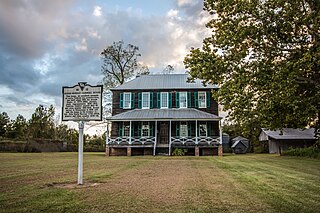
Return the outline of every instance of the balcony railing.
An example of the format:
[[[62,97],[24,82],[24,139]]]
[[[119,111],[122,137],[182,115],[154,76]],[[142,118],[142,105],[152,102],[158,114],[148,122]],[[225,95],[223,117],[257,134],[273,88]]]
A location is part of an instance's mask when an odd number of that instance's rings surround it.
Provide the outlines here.
[[[191,145],[195,144],[196,145],[200,144],[209,145],[213,145],[220,144],[220,140],[219,136],[203,137],[194,137],[188,136],[190,137],[173,136],[175,137],[171,137],[171,143],[174,144]]]
[[[193,137],[191,136],[187,137],[173,136],[175,137],[171,137],[171,144],[175,145],[202,145],[200,144],[207,145],[215,145],[220,144],[220,140],[219,136],[201,137]],[[131,141],[129,137],[110,137],[112,138],[108,138],[108,140],[107,144],[110,145],[154,145],[156,138],[154,137],[131,137]]]
[[[153,145],[155,142],[155,137],[131,137],[131,139],[130,141],[130,137],[110,137],[112,138],[108,138],[108,140],[107,144],[110,145],[124,145],[128,144],[132,145],[136,144],[139,145]]]

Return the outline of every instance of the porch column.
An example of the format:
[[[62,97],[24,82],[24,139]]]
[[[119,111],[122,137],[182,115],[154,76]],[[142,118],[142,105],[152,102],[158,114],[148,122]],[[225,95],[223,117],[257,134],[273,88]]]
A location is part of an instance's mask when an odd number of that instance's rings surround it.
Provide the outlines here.
[[[105,153],[106,151],[105,155],[107,156],[110,156],[110,149],[108,145],[109,139],[109,132],[108,127],[108,123],[107,121],[106,134],[105,132],[106,136],[106,148]]]
[[[219,129],[220,139],[220,143],[218,149],[218,156],[221,156],[222,158],[223,154],[222,141],[222,130],[221,119],[219,122]]]
[[[156,154],[156,150],[157,138],[157,119],[155,122],[155,139],[153,152],[153,156],[157,155]]]
[[[171,156],[171,119],[169,122],[169,156]]]
[[[132,137],[131,132],[132,126],[132,122],[130,119],[130,123],[129,134],[129,144],[133,143],[132,142],[132,138],[130,137]]]
[[[195,127],[196,135],[195,133],[196,137],[196,144],[198,144],[198,122],[196,119],[195,123],[196,121],[196,129]]]

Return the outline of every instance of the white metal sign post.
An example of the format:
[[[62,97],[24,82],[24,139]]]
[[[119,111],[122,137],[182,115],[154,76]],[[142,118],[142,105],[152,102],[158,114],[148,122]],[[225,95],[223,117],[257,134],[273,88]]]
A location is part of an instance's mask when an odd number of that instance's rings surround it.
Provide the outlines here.
[[[79,122],[79,134],[78,157],[78,184],[81,185],[83,184],[83,145],[84,123],[86,121],[102,121],[102,93],[103,89],[102,85],[94,86],[89,85],[85,82],[79,82],[78,85],[71,87],[63,87],[62,90],[63,95],[62,114],[62,121],[75,121]]]

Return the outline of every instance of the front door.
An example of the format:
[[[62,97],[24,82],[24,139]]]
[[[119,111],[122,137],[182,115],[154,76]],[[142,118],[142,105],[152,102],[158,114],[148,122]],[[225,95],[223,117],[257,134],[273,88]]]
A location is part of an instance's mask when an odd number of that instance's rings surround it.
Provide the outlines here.
[[[168,132],[169,127],[169,123],[167,122],[160,122],[159,138],[159,143],[162,144],[169,144],[169,130]]]

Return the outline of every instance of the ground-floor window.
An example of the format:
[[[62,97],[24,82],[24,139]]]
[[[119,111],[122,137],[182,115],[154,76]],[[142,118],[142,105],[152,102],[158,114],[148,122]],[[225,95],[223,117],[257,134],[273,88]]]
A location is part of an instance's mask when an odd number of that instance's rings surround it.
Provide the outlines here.
[[[125,136],[129,137],[130,135],[130,122],[123,122],[123,136]]]
[[[180,136],[183,137],[187,137],[188,135],[188,127],[187,122],[180,122]]]
[[[202,136],[206,137],[207,135],[207,125],[205,124],[200,124],[199,127],[199,136],[201,137]]]
[[[149,127],[149,122],[142,122],[142,136],[144,137],[148,137],[149,135],[149,131],[150,125]]]

